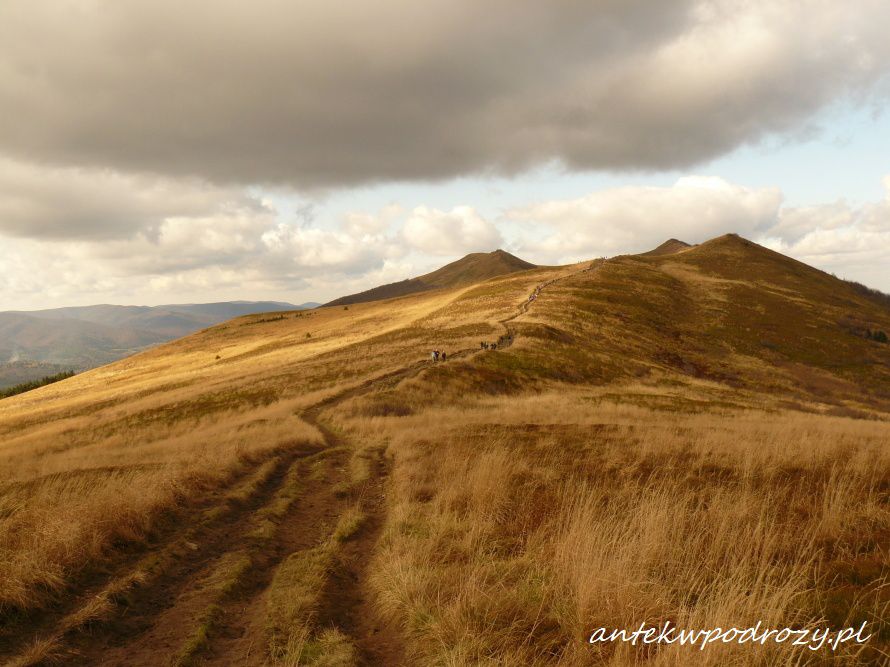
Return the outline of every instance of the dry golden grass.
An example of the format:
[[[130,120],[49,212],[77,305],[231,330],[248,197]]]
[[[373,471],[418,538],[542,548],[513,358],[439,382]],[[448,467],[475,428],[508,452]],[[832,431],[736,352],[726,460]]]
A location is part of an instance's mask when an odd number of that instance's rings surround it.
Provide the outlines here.
[[[143,447],[105,442],[80,448],[74,453],[63,451],[43,462],[40,469],[51,471],[24,481],[7,483],[0,491],[0,562],[4,563],[0,583],[0,608],[28,608],[40,603],[43,592],[63,589],[73,574],[90,562],[99,562],[109,556],[115,545],[141,541],[149,535],[166,512],[216,486],[226,484],[287,441],[318,441],[318,433],[293,417],[264,429],[248,426],[235,430],[217,423],[172,435],[167,430],[160,439]],[[28,464],[27,458],[17,474],[22,475]],[[89,466],[90,462],[104,465]]]
[[[53,593],[67,589],[86,566],[107,560],[118,545],[143,541],[167,512],[200,497],[210,489],[226,484],[276,451],[302,443],[320,443],[320,434],[297,417],[300,411],[318,399],[405,364],[404,346],[413,348],[416,361],[425,359],[426,348],[436,340],[442,309],[451,310],[467,289],[431,293],[399,300],[398,311],[382,304],[360,304],[346,311],[331,309],[294,314],[288,318],[264,323],[262,316],[248,316],[54,385],[0,402],[0,612],[34,609],[47,603]],[[486,299],[474,298],[467,315],[447,315],[453,328],[470,319],[483,328],[492,328],[499,311],[485,317]],[[535,279],[527,276],[506,284],[518,300]],[[456,346],[469,347],[468,332],[449,336]],[[508,309],[496,295],[487,301]]]
[[[867,621],[874,636],[865,647],[846,645],[838,658],[848,664],[880,663],[890,651],[890,426],[890,350],[843,328],[849,310],[861,321],[890,330],[890,316],[829,278],[763,254],[746,261],[747,246],[731,239],[666,257],[618,258],[588,272],[585,265],[528,271],[469,287],[275,318],[243,317],[124,361],[0,402],[0,616],[11,623],[0,634],[0,655],[17,655],[25,665],[56,654],[74,630],[111,615],[120,592],[164,577],[164,567],[141,565],[183,550],[192,526],[225,521],[231,506],[240,506],[239,544],[212,544],[232,583],[246,578],[245,554],[255,558],[263,544],[281,545],[282,525],[299,514],[299,483],[311,485],[318,503],[338,508],[338,526],[318,525],[319,540],[277,559],[267,578],[254,580],[251,600],[261,601],[268,657],[282,664],[352,664],[366,648],[343,628],[317,627],[318,605],[337,557],[383,525],[370,567],[352,552],[349,563],[390,628],[396,628],[410,664],[649,664],[654,665],[799,664],[833,657],[801,647],[713,645],[704,651],[673,646],[652,650],[584,641],[598,627],[622,629],[666,620],[691,629],[751,624],[842,627]],[[209,605],[187,630],[180,659],[215,657],[213,630],[223,620]],[[52,628],[16,645],[9,638],[44,610]],[[473,355],[482,340],[497,340],[507,319],[516,341],[509,348]],[[535,286],[556,279],[526,313],[514,317]],[[221,607],[238,597],[234,583],[209,592]],[[431,366],[426,357],[433,346],[449,351],[449,363]],[[283,465],[299,458],[302,477],[284,476]],[[88,586],[97,572],[111,573],[101,586]],[[377,500],[388,470],[386,503]],[[325,456],[303,458],[325,443]]]
[[[354,417],[347,422],[359,439],[387,441],[395,459],[394,488],[384,537],[371,575],[382,610],[404,629],[414,657],[421,664],[632,664],[647,656],[623,645],[588,646],[584,641],[598,627],[636,629],[642,621],[653,625],[668,620],[683,628],[746,627],[760,621],[771,627],[850,626],[867,620],[875,637],[865,646],[847,646],[844,657],[851,661],[882,660],[890,648],[890,555],[886,552],[890,530],[888,423],[755,410],[679,414],[605,402],[586,393],[560,393],[488,400],[473,409],[437,408],[403,419]],[[798,664],[814,658],[806,647],[723,644],[706,649],[666,647],[648,656],[646,665]]]

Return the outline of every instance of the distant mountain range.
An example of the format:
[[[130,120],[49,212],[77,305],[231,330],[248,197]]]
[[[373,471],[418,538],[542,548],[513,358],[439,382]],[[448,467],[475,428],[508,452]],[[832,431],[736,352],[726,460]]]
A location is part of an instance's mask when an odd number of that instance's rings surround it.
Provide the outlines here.
[[[435,289],[473,284],[490,278],[537,267],[503,250],[499,249],[488,253],[472,253],[433,272],[417,277],[376,287],[356,294],[341,297],[324,305],[329,306],[346,305],[367,302],[408,295]]]
[[[82,370],[109,363],[151,346],[174,339],[238,316],[263,312],[291,311],[316,307],[316,303],[293,304],[280,302],[257,302],[236,301],[204,304],[175,304],[150,307],[106,305],[61,308],[33,311],[0,311],[0,388],[35,379],[64,370]]]

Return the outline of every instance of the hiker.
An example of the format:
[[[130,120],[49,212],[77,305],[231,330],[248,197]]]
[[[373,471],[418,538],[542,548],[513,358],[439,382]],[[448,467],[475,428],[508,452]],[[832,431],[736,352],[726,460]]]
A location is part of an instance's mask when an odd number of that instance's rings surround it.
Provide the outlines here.
[[[485,349],[485,342],[483,341],[481,342],[480,343],[480,349]]]
[[[446,352],[443,350],[441,354],[441,359],[443,362],[446,361]]]
[[[494,350],[498,349],[497,348],[497,343],[492,343],[491,345],[491,349]]]
[[[436,361],[436,355],[435,351],[434,351],[430,353],[430,355],[431,361],[434,362]]]
[[[438,349],[434,350],[434,361],[438,361],[440,353]]]

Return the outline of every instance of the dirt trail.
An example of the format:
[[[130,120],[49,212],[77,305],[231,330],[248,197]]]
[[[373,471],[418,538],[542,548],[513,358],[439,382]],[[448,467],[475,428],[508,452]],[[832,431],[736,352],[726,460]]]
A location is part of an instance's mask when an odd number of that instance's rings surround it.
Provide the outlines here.
[[[538,285],[529,296],[529,298],[521,303],[514,314],[498,322],[506,329],[506,335],[500,339],[504,342],[499,343],[499,347],[510,347],[518,334],[512,322],[522,315],[526,314],[534,303],[536,303],[538,296],[548,287],[554,284],[581,274],[594,271],[600,267],[605,260],[595,260],[586,267],[572,272]]]
[[[340,545],[320,597],[315,625],[317,630],[334,627],[351,639],[362,665],[407,665],[400,632],[380,619],[365,577],[386,518],[386,491],[391,467],[382,450],[369,451],[369,474],[346,497],[336,489],[349,486],[349,458],[358,447],[324,423],[324,412],[345,401],[417,375],[432,366],[426,359],[376,377],[323,400],[304,411],[300,417],[317,428],[325,441],[322,448],[294,448],[279,454],[273,470],[236,508],[197,531],[183,530],[173,534],[164,549],[181,540],[176,556],[156,579],[129,592],[111,619],[77,628],[79,632],[65,629],[63,613],[45,619],[38,632],[20,640],[9,654],[21,653],[34,637],[53,638],[63,645],[65,664],[114,665],[202,664],[209,665],[268,665],[266,609],[269,587],[280,564],[291,554],[314,548],[331,534],[335,522],[349,504],[357,504],[364,516],[360,529]],[[532,298],[522,303],[513,315],[500,321],[505,330],[500,347],[509,347],[518,335],[512,322],[528,311],[542,291],[554,283],[595,268],[596,264],[537,286]],[[260,543],[256,537],[257,521],[273,510],[294,478],[299,480],[298,490]],[[320,454],[327,460],[323,475],[313,474],[306,458]],[[469,358],[485,350],[471,349],[454,352],[449,359]]]
[[[240,588],[239,593],[222,608],[202,664],[223,666],[232,665],[259,666],[267,664],[266,608],[269,586],[278,566],[289,554],[315,547],[331,530],[342,507],[331,496],[331,489],[337,482],[336,471],[328,464],[323,478],[312,478],[305,466],[301,471],[300,478],[307,481],[296,501],[280,524],[273,547],[262,552],[254,561],[254,571]],[[337,468],[342,468],[345,452],[327,460]]]
[[[365,575],[385,520],[386,486],[389,474],[389,464],[381,450],[373,450],[367,479],[362,481],[347,498],[336,499],[331,491],[332,483],[327,486],[328,497],[323,501],[326,507],[338,506],[340,511],[348,504],[356,503],[365,517],[358,532],[341,545],[322,592],[318,613],[314,623],[317,629],[336,628],[349,638],[357,650],[359,665],[405,665],[402,653],[402,641],[397,630],[377,620],[379,616],[367,587]],[[342,449],[351,443],[324,422],[322,413],[340,403],[380,387],[397,383],[407,377],[416,375],[429,366],[428,362],[418,362],[408,367],[379,376],[318,403],[301,413],[302,419],[316,427],[323,436],[326,446],[332,449]]]
[[[360,492],[361,506],[366,516],[365,523],[357,536],[346,544],[339,557],[340,567],[334,569],[325,586],[321,608],[317,621],[319,627],[335,627],[348,636],[356,647],[361,665],[407,665],[403,649],[404,643],[397,628],[393,628],[380,618],[370,597],[365,575],[373,554],[375,545],[384,524],[386,511],[385,490],[389,474],[389,465],[382,452],[378,451],[368,480]],[[376,378],[320,403],[302,415],[304,419],[319,428],[328,444],[335,446],[342,444],[342,439],[327,428],[319,418],[323,410],[385,384],[394,384],[408,377],[417,375],[431,364],[427,361],[421,361],[403,369]],[[551,285],[572,276],[591,271],[596,265],[591,266],[539,285],[534,292],[535,298],[523,302],[514,314],[500,321],[506,332],[499,347],[509,347],[515,339],[517,331],[509,324],[528,310],[542,291]],[[472,357],[485,351],[473,348],[454,352],[448,359]]]
[[[389,472],[389,464],[381,450],[374,452],[370,477],[357,493],[358,502],[364,515],[362,526],[355,536],[344,544],[337,556],[337,563],[330,574],[323,591],[316,624],[320,629],[335,627],[350,638],[357,651],[360,665],[405,665],[402,639],[398,630],[381,619],[373,601],[372,593],[368,590],[366,574],[385,521],[386,507],[385,487]]]

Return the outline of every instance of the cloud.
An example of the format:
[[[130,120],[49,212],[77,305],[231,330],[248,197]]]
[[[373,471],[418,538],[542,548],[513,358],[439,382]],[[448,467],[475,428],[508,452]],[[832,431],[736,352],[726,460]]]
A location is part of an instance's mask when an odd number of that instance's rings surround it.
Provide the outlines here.
[[[885,199],[855,207],[843,201],[816,206],[786,208],[782,210],[776,225],[764,234],[765,243],[776,250],[828,271],[869,284],[890,292],[890,176],[883,178]]]
[[[284,300],[323,300],[422,273],[464,253],[506,247],[532,262],[556,263],[649,250],[671,236],[695,243],[733,231],[818,267],[890,291],[890,178],[883,180],[888,192],[882,200],[855,206],[843,201],[803,207],[782,206],[782,194],[777,188],[750,188],[713,177],[688,176],[667,187],[626,187],[601,190],[575,199],[546,201],[509,210],[496,219],[488,219],[471,206],[458,206],[446,211],[424,205],[408,210],[394,203],[375,212],[353,211],[343,215],[339,225],[321,228],[299,210],[285,215],[269,201],[198,183],[192,193],[186,182],[175,183],[177,199],[191,204],[170,207],[137,189],[121,188],[122,198],[147,202],[130,222],[128,235],[87,235],[31,239],[0,230],[0,291],[5,309],[102,302],[144,303],[269,298]],[[96,190],[83,191],[83,200],[99,196],[107,182],[98,177]],[[72,200],[70,215],[79,216],[80,195]],[[72,179],[77,189],[92,181]]]
[[[714,177],[691,176],[680,179],[671,187],[626,187],[601,190],[576,199],[549,201],[507,210],[500,225],[520,225],[520,231],[511,240],[519,254],[538,263],[565,263],[595,257],[646,251],[673,237],[695,244],[729,232],[735,232],[813,266],[890,292],[890,176],[884,178],[885,198],[855,207],[844,201],[797,207],[782,206],[783,196],[778,188],[749,188]]]
[[[147,175],[126,175],[103,169],[47,167],[0,158],[0,234],[11,236],[52,240],[67,239],[110,239],[131,237],[138,233],[153,235],[164,233],[159,226],[163,220],[177,219],[182,222],[195,218],[196,229],[200,230],[200,221],[210,215],[228,218],[268,216],[271,212],[261,201],[244,193],[241,189],[214,186],[195,179],[178,180]]]
[[[8,169],[0,175],[0,210],[15,213],[0,218],[0,288],[5,302],[0,307],[30,309],[47,305],[117,301],[165,302],[214,298],[250,298],[273,293],[284,299],[317,283],[333,291],[335,282],[378,273],[405,254],[397,232],[386,229],[398,210],[390,205],[376,214],[347,212],[340,226],[329,229],[311,226],[298,209],[290,220],[270,203],[239,191],[200,183],[163,181],[146,177],[123,179],[112,175],[75,170],[49,170],[46,183],[54,198],[49,205],[31,190],[12,191],[12,179],[2,177],[13,172],[23,184],[40,172],[30,169]],[[54,215],[50,213],[61,200],[67,204]],[[90,220],[91,225],[71,224],[78,220]]]
[[[378,234],[384,231],[404,212],[402,207],[397,203],[392,203],[384,207],[377,215],[366,212],[356,211],[347,213],[344,220],[343,228],[346,233],[356,236],[361,236]]]
[[[21,160],[134,173],[151,172],[223,183],[282,184],[305,188],[400,180],[427,180],[492,170],[509,174],[554,159],[573,169],[683,168],[776,132],[796,131],[818,110],[845,96],[865,94],[886,74],[890,50],[884,27],[890,23],[890,5],[884,0],[859,0],[852,4],[810,0],[683,0],[654,3],[648,0],[567,0],[563,2],[438,0],[428,2],[347,0],[335,3],[273,0],[204,2],[161,0],[120,0],[116,2],[5,0],[0,17],[0,152]]]
[[[270,261],[274,261],[284,269],[293,264],[309,269],[316,270],[321,269],[329,272],[352,275],[364,273],[380,266],[387,255],[397,255],[398,251],[389,238],[382,234],[355,236],[341,231],[335,232],[286,224],[280,224],[263,234],[262,241]]]
[[[694,243],[731,231],[750,236],[775,225],[782,199],[782,193],[776,188],[752,189],[729,183],[719,178],[691,176],[679,179],[672,187],[624,187],[598,191],[577,199],[543,202],[506,211],[505,219],[530,225],[532,229],[519,243],[520,250],[541,262],[569,262],[597,256],[645,251],[672,237]]]
[[[385,268],[391,256],[397,260],[401,253],[388,237],[355,238],[336,230],[313,229],[266,220],[214,219],[181,221],[173,219],[162,222],[154,239],[141,234],[129,239],[105,241],[88,240],[43,242],[0,236],[0,290],[4,296],[0,309],[16,308],[31,309],[40,307],[105,302],[132,303],[162,303],[202,300],[258,299],[273,295],[285,301],[303,293],[306,298],[324,298],[337,290],[337,284],[371,276]],[[312,287],[321,285],[325,293]]]
[[[402,234],[405,241],[414,248],[431,255],[446,256],[462,255],[474,251],[491,251],[502,245],[503,239],[494,224],[482,218],[474,208],[467,206],[458,206],[447,212],[421,205],[413,210],[404,225]]]

